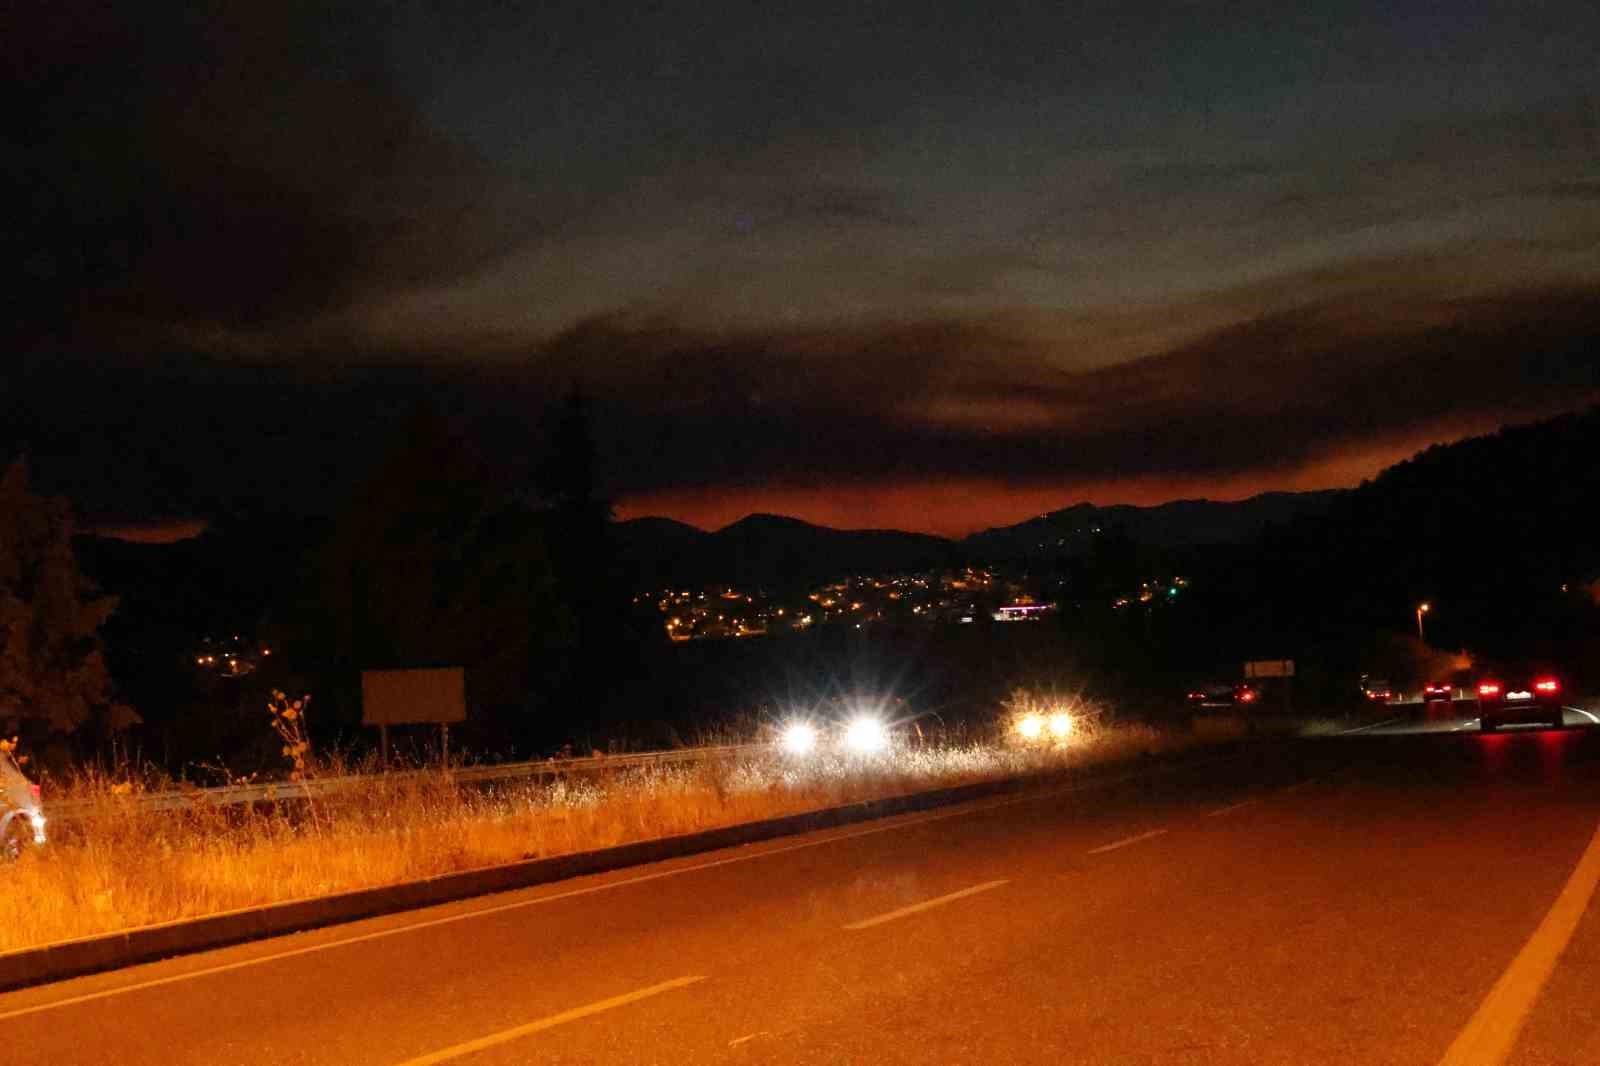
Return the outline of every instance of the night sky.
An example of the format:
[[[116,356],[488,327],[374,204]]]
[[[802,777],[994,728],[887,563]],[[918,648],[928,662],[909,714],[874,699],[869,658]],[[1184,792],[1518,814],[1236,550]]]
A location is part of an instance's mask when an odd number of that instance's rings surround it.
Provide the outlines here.
[[[29,117],[8,129],[6,259],[22,267],[8,326],[0,453],[26,448],[44,487],[71,494],[92,523],[205,519],[221,500],[311,498],[363,461],[416,396],[427,393],[487,455],[509,457],[535,436],[544,405],[576,385],[594,399],[604,483],[622,515],[665,514],[711,527],[763,510],[834,524],[964,532],[1064,506],[1350,485],[1427,444],[1589,404],[1600,394],[1600,8],[1591,1],[1444,4],[1438,0],[1050,3],[869,2],[783,4],[435,3],[124,4],[21,0],[3,52],[6,95]]]

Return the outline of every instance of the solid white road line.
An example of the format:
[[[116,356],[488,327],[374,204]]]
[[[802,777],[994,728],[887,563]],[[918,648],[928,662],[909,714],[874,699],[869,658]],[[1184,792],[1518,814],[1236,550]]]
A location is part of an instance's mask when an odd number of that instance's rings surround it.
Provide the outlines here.
[[[1259,798],[1250,798],[1212,811],[1208,813],[1208,817],[1218,817],[1259,803]]]
[[[656,872],[434,918],[181,973],[127,984],[2,1012],[0,1022],[55,1009],[319,952],[572,898],[835,843],[937,821],[965,816],[1115,784],[1152,774],[1144,771],[949,808],[843,833]],[[1236,761],[1242,756],[1225,756],[1164,767],[1161,772]]]
[[[1565,707],[1564,710],[1571,711],[1584,716],[1593,724],[1600,725],[1600,718],[1588,711],[1581,708],[1573,707]]]
[[[1009,879],[1001,879],[980,884],[945,895],[907,906],[867,919],[844,925],[843,929],[847,931],[856,931],[872,927],[915,914],[999,887],[1009,883]]]
[[[1146,840],[1166,834],[1170,831],[1164,828],[1154,830],[1091,849],[1086,853],[1091,855],[1105,853],[1129,846]]]
[[[404,1061],[398,1066],[430,1066],[521,1038],[535,1033],[703,981],[705,976],[690,976],[675,979],[572,1009],[531,1022]]]
[[[1507,1059],[1540,991],[1548,980],[1560,956],[1573,935],[1600,881],[1600,827],[1595,833],[1566,884],[1543,921],[1488,994],[1441,1061],[1441,1066],[1496,1066]]]

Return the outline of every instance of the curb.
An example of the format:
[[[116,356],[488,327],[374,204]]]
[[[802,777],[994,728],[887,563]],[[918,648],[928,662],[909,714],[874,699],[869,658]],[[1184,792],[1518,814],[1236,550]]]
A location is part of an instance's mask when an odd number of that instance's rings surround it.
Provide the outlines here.
[[[0,954],[0,992],[41,984],[266,938],[704,853],[710,851],[1037,788],[1069,777],[1109,783],[1145,776],[1139,773],[1103,777],[1092,774],[1010,778],[870,800],[814,811],[589,851],[515,862],[390,885],[261,906],[56,943]]]

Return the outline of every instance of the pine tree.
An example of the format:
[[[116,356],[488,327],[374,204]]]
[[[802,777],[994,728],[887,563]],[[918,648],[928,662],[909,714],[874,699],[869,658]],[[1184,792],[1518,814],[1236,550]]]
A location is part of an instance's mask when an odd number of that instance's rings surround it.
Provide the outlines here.
[[[100,596],[79,570],[72,549],[73,524],[67,501],[36,496],[29,488],[27,465],[20,459],[9,465],[0,481],[0,722],[40,723],[57,732],[72,732],[98,716],[108,723],[127,722],[131,714],[112,700],[110,679],[97,632],[116,605],[114,599]]]

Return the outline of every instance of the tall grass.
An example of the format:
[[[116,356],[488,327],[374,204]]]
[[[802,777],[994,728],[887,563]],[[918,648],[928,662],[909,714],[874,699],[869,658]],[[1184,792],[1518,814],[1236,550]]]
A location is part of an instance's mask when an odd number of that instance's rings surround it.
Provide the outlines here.
[[[822,755],[792,761],[774,751],[689,764],[463,788],[444,772],[389,776],[364,774],[356,788],[319,798],[314,820],[292,802],[225,809],[201,803],[180,811],[149,811],[137,802],[139,792],[164,782],[120,780],[85,772],[46,795],[88,801],[84,817],[52,826],[51,844],[0,868],[0,951],[246,907],[718,827],[923,789],[1090,766],[1192,744],[1193,737],[1137,725],[1090,725],[1064,747],[1025,749],[999,744],[966,744],[902,750],[877,759]]]

